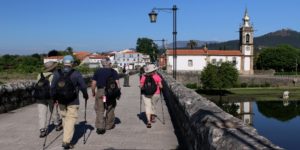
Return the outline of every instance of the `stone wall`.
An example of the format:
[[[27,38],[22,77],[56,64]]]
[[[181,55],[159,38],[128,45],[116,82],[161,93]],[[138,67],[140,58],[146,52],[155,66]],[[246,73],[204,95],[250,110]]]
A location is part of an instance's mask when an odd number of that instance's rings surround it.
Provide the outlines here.
[[[19,81],[14,83],[4,84],[0,85],[0,113],[8,112],[9,111],[17,108],[22,107],[26,105],[31,104],[35,102],[35,99],[32,98],[33,86],[34,88],[35,81]]]
[[[31,104],[35,103],[36,101],[32,96],[34,88],[34,86],[36,82],[35,80],[28,80],[24,81],[18,81],[0,85],[0,113],[4,113],[21,107]],[[84,75],[85,82],[90,86],[92,74],[88,74],[90,75]],[[139,71],[132,71],[131,70],[130,75],[136,74]],[[121,78],[125,77],[123,73],[119,74],[120,79]],[[120,83],[121,85],[124,83]]]
[[[296,78],[292,76],[282,76],[264,75],[240,75],[238,81],[240,83],[247,83],[247,85],[258,85],[267,83],[268,84],[271,86],[275,87],[282,86],[300,86],[300,78]],[[193,83],[195,83],[199,86],[201,85],[200,74],[200,72],[194,71],[181,71],[177,72],[177,81],[178,81],[185,85]],[[172,76],[172,74],[168,74],[171,76]]]
[[[273,144],[266,138],[258,134],[255,128],[245,125],[240,119],[236,118],[222,110],[212,102],[203,97],[192,90],[187,88],[179,82],[177,82],[170,76],[164,73],[161,73],[163,80],[163,85],[164,87],[163,94],[171,115],[173,123],[177,130],[175,132],[179,133],[180,141],[184,144],[184,149],[195,150],[222,150],[226,149],[230,150],[235,149],[281,149],[281,148]]]
[[[249,85],[258,85],[267,83],[268,84],[273,87],[286,86],[299,86],[300,79],[292,76],[269,76],[259,75],[256,75],[252,76],[239,76],[239,82],[242,83],[247,83]]]

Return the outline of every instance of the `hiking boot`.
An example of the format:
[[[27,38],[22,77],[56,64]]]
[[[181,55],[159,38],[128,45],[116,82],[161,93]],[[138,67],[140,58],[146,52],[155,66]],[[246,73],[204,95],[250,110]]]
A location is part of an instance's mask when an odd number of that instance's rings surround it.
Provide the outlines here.
[[[106,128],[106,130],[111,130],[115,128],[115,124],[113,124],[110,128]]]
[[[74,147],[74,145],[70,143],[63,143],[62,146],[64,149],[73,149]]]
[[[40,129],[40,138],[42,138],[46,136],[47,134],[47,129]]]
[[[57,131],[61,131],[63,128],[64,127],[60,124],[61,125],[56,125],[55,130]]]
[[[150,119],[151,123],[155,123],[156,121],[155,117],[156,119],[156,115],[151,114],[151,115]]]
[[[105,129],[97,128],[96,133],[99,134],[103,134],[107,131]]]

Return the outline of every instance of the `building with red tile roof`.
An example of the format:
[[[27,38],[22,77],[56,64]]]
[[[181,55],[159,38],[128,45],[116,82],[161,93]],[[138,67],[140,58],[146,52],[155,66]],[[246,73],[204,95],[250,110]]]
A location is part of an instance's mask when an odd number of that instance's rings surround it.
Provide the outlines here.
[[[166,52],[166,56],[159,59],[160,60],[159,64],[162,66],[166,66],[168,71],[171,72],[172,70],[181,71],[200,71],[204,69],[209,62],[213,64],[218,65],[223,62],[232,62],[240,74],[253,74],[253,49],[254,51],[253,42],[253,28],[250,22],[250,18],[248,15],[247,9],[244,14],[243,23],[241,26],[239,31],[240,35],[240,50],[208,50],[206,46],[202,49],[177,49],[175,54],[173,49],[168,49]],[[172,64],[176,62],[176,66]]]

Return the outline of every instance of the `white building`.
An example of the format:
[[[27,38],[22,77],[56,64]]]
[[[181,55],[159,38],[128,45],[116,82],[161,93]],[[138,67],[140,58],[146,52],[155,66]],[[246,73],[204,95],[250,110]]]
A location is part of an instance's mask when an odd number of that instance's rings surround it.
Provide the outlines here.
[[[115,54],[115,62],[119,65],[117,66],[122,67],[126,66],[127,69],[134,69],[137,65],[141,66],[147,64],[145,63],[150,62],[150,58],[149,55],[145,55],[141,53],[136,52],[131,50],[123,50],[125,51],[120,51],[120,52]]]
[[[102,67],[101,60],[105,59],[106,58],[108,57],[103,55],[93,54],[95,55],[91,55],[87,57],[88,62],[85,64],[88,64],[89,68],[93,68]]]
[[[177,64],[176,69],[178,71],[201,71],[208,63],[217,64],[223,62],[233,62],[240,74],[253,74],[253,28],[250,23],[250,19],[246,9],[243,20],[243,24],[240,28],[239,32],[240,32],[240,50],[207,50],[206,48],[202,49],[181,49],[176,51],[177,56],[176,60]],[[168,70],[173,70],[173,50],[167,50],[166,54],[167,58],[167,64]]]

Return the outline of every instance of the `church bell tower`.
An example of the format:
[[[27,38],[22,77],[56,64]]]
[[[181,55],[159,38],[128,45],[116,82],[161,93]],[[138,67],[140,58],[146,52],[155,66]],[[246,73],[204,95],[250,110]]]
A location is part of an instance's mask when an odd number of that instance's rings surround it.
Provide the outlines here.
[[[253,53],[254,49],[253,40],[253,31],[254,31],[252,26],[250,23],[250,18],[249,18],[247,9],[246,8],[243,19],[243,23],[240,28],[239,32],[240,34],[240,38],[239,42],[241,53],[242,51],[241,68],[241,74],[247,74],[249,75],[254,74],[253,67]]]

